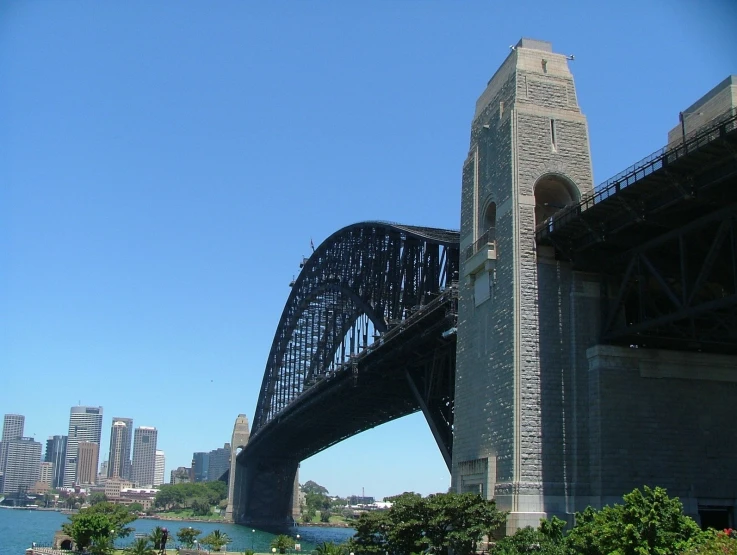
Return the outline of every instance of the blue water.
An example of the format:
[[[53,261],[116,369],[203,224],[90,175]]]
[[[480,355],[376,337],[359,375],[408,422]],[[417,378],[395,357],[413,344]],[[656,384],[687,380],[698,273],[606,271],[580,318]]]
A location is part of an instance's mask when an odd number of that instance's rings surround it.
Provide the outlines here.
[[[62,524],[68,521],[68,516],[55,512],[0,509],[0,555],[22,555],[33,541],[43,545],[50,545],[53,541],[54,532],[60,529]],[[150,519],[141,519],[130,523],[137,533],[148,533],[157,526],[166,527],[170,533],[169,547],[174,547],[172,540],[176,543],[176,533],[180,528],[192,526],[202,531],[203,536],[216,529],[223,531],[233,540],[228,546],[228,551],[241,551],[252,548],[257,552],[266,553],[270,551],[270,543],[275,534],[257,530],[252,534],[252,528],[232,524],[176,521],[166,521]],[[354,531],[348,528],[296,527],[291,529],[291,536],[300,535],[300,542],[303,553],[310,553],[314,546],[324,541],[343,542],[353,535]],[[116,546],[124,547],[134,539],[132,534],[127,538],[116,541]]]

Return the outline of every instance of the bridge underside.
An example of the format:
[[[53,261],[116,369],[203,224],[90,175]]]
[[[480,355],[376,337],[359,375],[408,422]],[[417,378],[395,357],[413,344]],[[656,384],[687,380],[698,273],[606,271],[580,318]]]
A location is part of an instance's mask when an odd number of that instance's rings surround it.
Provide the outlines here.
[[[450,466],[452,447],[452,405],[455,374],[455,334],[442,335],[456,324],[456,290],[449,289],[397,326],[381,336],[375,343],[333,375],[322,379],[254,435],[237,460],[245,472],[237,485],[241,505],[235,517],[237,522],[252,524],[285,522],[290,514],[291,487],[299,462],[347,438],[400,417],[422,410],[446,462]]]
[[[733,114],[730,119],[675,148],[663,153],[641,167],[612,180],[608,186],[538,229],[538,244],[554,246],[559,256],[570,261],[575,269],[600,274],[602,278],[603,322],[601,341],[609,344],[731,354],[737,353],[737,183],[737,119]]]

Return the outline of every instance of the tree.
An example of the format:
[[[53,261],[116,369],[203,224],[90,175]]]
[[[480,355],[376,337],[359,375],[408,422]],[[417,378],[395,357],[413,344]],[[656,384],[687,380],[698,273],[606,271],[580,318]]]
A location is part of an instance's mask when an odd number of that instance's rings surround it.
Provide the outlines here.
[[[566,537],[566,544],[575,553],[585,555],[597,555],[601,553],[615,553],[619,555],[667,555],[681,552],[700,536],[701,532],[696,522],[683,514],[683,508],[678,498],[669,498],[664,488],[645,486],[642,492],[638,488],[623,496],[624,504],[605,507],[599,511],[589,508],[576,515],[576,525]]]
[[[125,506],[113,504],[108,502],[102,502],[93,506],[83,509],[78,513],[69,517],[70,522],[62,524],[62,530],[74,539],[75,543],[80,550],[85,550],[93,544],[93,540],[100,540],[105,538],[124,537],[130,534],[132,528],[125,526],[137,518]]]
[[[330,510],[324,509],[321,512],[321,517],[320,519],[322,523],[329,523],[330,518],[331,514]]]
[[[322,495],[326,495],[330,492],[324,487],[311,480],[301,486],[301,491],[306,494],[311,493]]]
[[[142,504],[137,502],[134,502],[129,505],[128,506],[129,510],[134,513],[139,513],[144,512],[144,508]]]
[[[346,547],[341,544],[336,544],[331,541],[329,542],[324,542],[316,546],[314,551],[315,555],[346,555]]]
[[[282,554],[293,547],[295,543],[294,539],[287,535],[282,534],[275,536],[270,545],[273,548],[275,548]]]
[[[155,555],[156,553],[154,549],[149,545],[149,540],[146,538],[136,538],[132,544],[127,548],[126,547],[125,552],[131,555]]]
[[[729,529],[722,531],[717,531],[710,528],[692,541],[692,546],[684,552],[684,555],[737,555],[737,531]]]
[[[108,501],[108,499],[104,493],[100,492],[94,492],[87,497],[87,502],[93,506],[99,503]]]
[[[506,518],[506,514],[498,511],[494,502],[485,500],[478,495],[470,493],[460,494],[453,493],[432,495],[425,498],[413,493],[406,493],[394,498],[393,506],[387,511],[367,513],[361,515],[355,525],[356,534],[349,542],[349,550],[361,554],[383,553],[404,554],[428,550],[437,553],[451,549],[458,555],[466,555],[474,552],[481,538],[502,526]]]
[[[202,538],[201,543],[210,547],[215,551],[220,551],[222,547],[231,541],[231,538],[226,534],[217,529],[212,532],[206,536]]]
[[[490,550],[490,555],[515,555],[533,552],[540,555],[566,555],[570,553],[563,542],[563,530],[566,522],[554,516],[551,520],[542,520],[538,530],[528,527],[518,530],[514,535],[504,538],[496,543]]]
[[[181,528],[177,533],[177,538],[179,542],[185,545],[189,548],[193,548],[195,540],[201,533],[201,530],[190,527],[186,528]]]
[[[196,499],[191,502],[191,508],[194,515],[201,516],[206,516],[211,514],[211,504],[206,500],[202,500]]]
[[[154,550],[158,551],[161,549],[161,545],[163,541],[163,534],[164,536],[163,528],[157,525],[151,532],[147,538],[152,542]]]

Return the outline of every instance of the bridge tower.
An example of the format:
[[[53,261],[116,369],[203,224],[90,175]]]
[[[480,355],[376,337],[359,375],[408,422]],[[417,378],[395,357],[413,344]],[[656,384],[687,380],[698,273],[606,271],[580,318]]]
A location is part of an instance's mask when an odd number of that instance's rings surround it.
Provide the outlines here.
[[[599,288],[597,279],[574,273],[557,261],[550,247],[536,248],[534,232],[537,224],[592,190],[592,175],[586,119],[579,107],[567,56],[553,52],[550,42],[522,39],[512,50],[477,101],[472,124],[470,148],[462,173],[460,290],[456,372],[452,481],[456,492],[475,491],[490,499],[495,498],[500,509],[509,511],[508,531],[527,525],[537,526],[544,515],[570,513],[571,488],[575,486],[576,453],[570,449],[570,435],[578,433],[572,413],[576,398],[577,373],[586,372],[585,350],[576,349],[576,344],[591,345],[596,340]]]
[[[234,503],[234,497],[236,492],[235,485],[237,477],[237,456],[242,449],[247,445],[250,436],[249,425],[247,416],[243,414],[239,414],[235,422],[232,437],[231,444],[230,467],[228,485],[228,503],[225,515],[225,519],[229,521],[233,521]],[[241,490],[238,489],[239,495]]]

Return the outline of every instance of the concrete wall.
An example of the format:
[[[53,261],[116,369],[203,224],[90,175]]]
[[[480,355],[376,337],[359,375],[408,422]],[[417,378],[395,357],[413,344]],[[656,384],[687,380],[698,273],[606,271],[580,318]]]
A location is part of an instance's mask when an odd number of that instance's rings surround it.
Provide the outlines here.
[[[590,461],[591,497],[578,499],[578,506],[609,504],[620,500],[622,494],[644,484],[665,487],[670,494],[681,498],[687,513],[697,518],[699,506],[724,506],[737,510],[737,410],[737,357],[693,353],[638,349],[600,345],[589,349]]]

